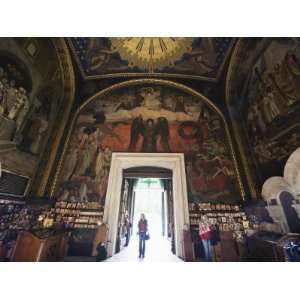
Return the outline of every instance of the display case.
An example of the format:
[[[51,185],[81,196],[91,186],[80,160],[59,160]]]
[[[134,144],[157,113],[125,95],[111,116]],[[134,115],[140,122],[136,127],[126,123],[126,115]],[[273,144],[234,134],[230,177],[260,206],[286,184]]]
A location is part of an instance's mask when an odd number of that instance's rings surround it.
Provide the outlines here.
[[[93,242],[96,230],[98,228],[97,223],[103,219],[104,207],[98,202],[84,202],[62,201],[57,201],[52,209],[48,213],[53,217],[53,227],[65,229],[70,231],[69,245],[68,256],[91,256]]]
[[[50,212],[54,214],[54,223],[59,224],[63,224],[64,228],[81,229],[97,229],[97,222],[103,218],[104,207],[100,203],[96,202],[69,202],[59,201],[61,202],[56,202],[55,207]]]
[[[213,256],[215,261],[235,261],[242,260],[245,256],[245,246],[244,248],[245,231],[252,227],[252,225],[246,214],[239,205],[225,204],[197,203],[189,203],[190,229],[191,227],[195,256],[195,260],[201,260],[201,258],[204,254],[198,232],[199,232],[199,224],[203,216],[206,216],[209,221],[213,226],[215,231],[217,231],[218,237],[217,241],[213,241]]]
[[[0,261],[9,261],[11,257],[19,231],[25,228],[30,229],[30,217],[27,210],[25,206],[25,201],[17,200],[8,200],[0,199]]]
[[[9,261],[14,250],[17,238],[19,233],[23,231],[38,230],[43,228],[43,222],[39,221],[39,216],[41,216],[44,212],[49,210],[54,203],[51,201],[44,201],[44,198],[38,198],[34,199],[30,198],[20,198],[16,199],[11,197],[6,197],[1,199],[0,200],[0,260],[5,261]]]
[[[191,262],[195,260],[194,249],[193,250],[192,237],[191,232],[188,230],[183,230],[183,244],[182,242],[183,248],[183,252],[182,250],[183,256],[183,260],[189,262]]]

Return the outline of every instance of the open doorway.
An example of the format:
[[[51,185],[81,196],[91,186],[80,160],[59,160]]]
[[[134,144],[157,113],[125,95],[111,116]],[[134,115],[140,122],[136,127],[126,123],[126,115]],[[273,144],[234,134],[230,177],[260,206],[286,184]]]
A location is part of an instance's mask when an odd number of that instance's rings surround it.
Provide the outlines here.
[[[122,202],[126,200],[125,194],[131,192],[128,185],[124,183],[123,172],[130,168],[147,167],[168,169],[172,174],[172,184],[170,190],[172,194],[173,203],[172,207],[173,211],[174,229],[175,252],[177,257],[184,258],[183,248],[183,232],[186,227],[189,227],[189,218],[186,179],[184,157],[183,153],[112,153],[112,157],[105,203],[104,214],[104,221],[108,226],[108,238],[107,251],[109,257],[115,255],[118,248],[117,242],[117,238],[119,227],[120,213],[122,213]],[[123,193],[124,189],[129,191]],[[157,176],[150,176],[157,179]]]
[[[118,222],[118,227],[116,241],[116,253],[118,253],[118,261],[130,261],[135,260],[138,254],[139,244],[138,225],[141,214],[145,214],[148,225],[148,231],[150,235],[150,240],[146,242],[146,255],[147,261],[173,261],[179,259],[174,255],[176,252],[175,243],[174,220],[174,210],[172,182],[172,171],[167,169],[154,167],[140,167],[136,168],[129,168],[123,171],[123,179]],[[129,222],[132,226],[127,226]]]

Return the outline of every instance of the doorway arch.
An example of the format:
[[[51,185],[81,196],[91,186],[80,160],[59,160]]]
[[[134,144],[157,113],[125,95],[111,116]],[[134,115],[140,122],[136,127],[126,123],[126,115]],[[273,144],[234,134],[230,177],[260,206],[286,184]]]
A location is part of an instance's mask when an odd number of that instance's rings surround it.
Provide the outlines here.
[[[118,221],[118,214],[120,206],[123,170],[135,167],[155,167],[168,169],[172,171],[173,189],[173,197],[175,245],[176,255],[183,258],[182,234],[185,227],[189,225],[189,218],[188,203],[186,179],[184,159],[184,154],[180,153],[113,153],[110,170],[104,212],[104,221],[108,226],[108,246],[107,248],[108,256],[114,255],[116,246],[116,242]]]

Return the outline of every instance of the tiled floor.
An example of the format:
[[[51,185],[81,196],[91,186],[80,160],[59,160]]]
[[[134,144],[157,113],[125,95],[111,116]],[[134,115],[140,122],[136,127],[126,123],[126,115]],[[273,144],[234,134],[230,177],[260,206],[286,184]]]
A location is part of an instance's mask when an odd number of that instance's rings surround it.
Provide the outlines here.
[[[169,241],[162,237],[157,237],[152,240],[146,241],[146,247],[145,258],[142,259],[138,258],[138,242],[139,242],[137,237],[133,237],[130,241],[129,246],[124,248],[117,254],[106,260],[106,262],[182,262],[182,260],[176,256],[172,254],[170,241]]]

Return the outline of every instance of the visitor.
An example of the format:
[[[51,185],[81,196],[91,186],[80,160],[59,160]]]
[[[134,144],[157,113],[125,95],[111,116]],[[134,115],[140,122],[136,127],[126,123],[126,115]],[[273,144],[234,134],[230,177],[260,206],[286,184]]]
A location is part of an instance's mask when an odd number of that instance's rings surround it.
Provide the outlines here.
[[[175,248],[175,234],[174,223],[172,223],[174,222],[170,223],[169,228],[170,226],[171,242],[171,251],[174,255],[176,253]]]
[[[98,220],[97,224],[97,228],[95,236],[93,243],[92,250],[92,256],[96,257],[96,260],[99,261],[106,259],[106,248],[107,236],[108,228],[106,224],[103,221],[102,217]]]
[[[139,244],[139,258],[144,258],[145,256],[145,242],[147,237],[148,231],[148,223],[144,213],[142,213],[140,219],[138,223]]]
[[[126,214],[124,223],[125,229],[125,236],[126,238],[125,247],[127,247],[129,243],[130,238],[131,230],[132,225],[129,219],[128,214],[127,216]]]
[[[284,251],[287,258],[287,261],[292,262],[300,262],[300,241],[298,238],[298,242],[296,241],[289,241],[284,247]]]
[[[106,244],[102,242],[98,244],[97,248],[97,252],[96,261],[101,262],[107,259],[107,255]]]
[[[220,240],[220,235],[219,228],[217,224],[211,224],[211,246],[212,260],[215,261],[220,261],[221,257],[220,256],[221,247]]]
[[[211,243],[212,231],[211,226],[206,216],[202,216],[201,220],[199,224],[199,235],[203,245],[205,258],[205,261],[209,262],[212,261],[212,248]]]

